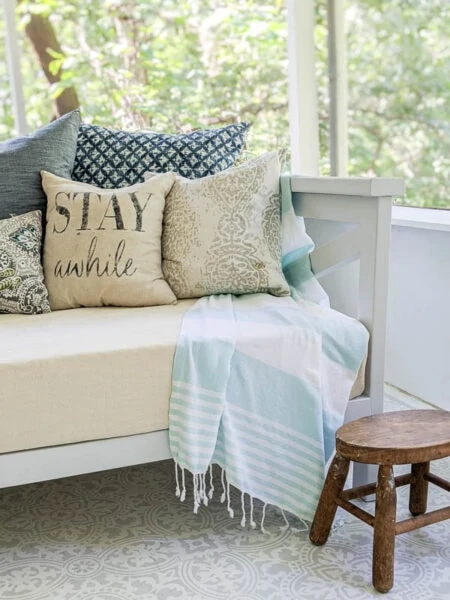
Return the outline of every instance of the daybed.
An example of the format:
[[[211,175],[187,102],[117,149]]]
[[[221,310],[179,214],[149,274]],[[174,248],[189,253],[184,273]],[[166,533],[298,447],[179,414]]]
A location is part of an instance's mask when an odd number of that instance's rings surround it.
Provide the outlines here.
[[[167,430],[172,363],[177,335],[184,312],[196,300],[184,300],[175,305],[144,308],[82,308],[29,317],[24,315],[0,315],[0,487],[4,487],[170,458]],[[363,384],[348,404],[346,420],[383,411],[384,360],[391,198],[403,193],[403,181],[393,179],[318,178],[294,176],[290,179],[296,213],[306,217],[308,230],[317,245],[312,257],[313,268],[328,292],[333,307],[359,319],[370,331],[370,344]],[[362,470],[355,476],[362,480],[369,476]],[[359,262],[359,278],[355,276],[355,261]]]

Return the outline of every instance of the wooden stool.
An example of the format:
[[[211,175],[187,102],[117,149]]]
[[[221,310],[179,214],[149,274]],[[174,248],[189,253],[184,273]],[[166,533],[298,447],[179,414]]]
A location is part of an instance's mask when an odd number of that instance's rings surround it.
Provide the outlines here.
[[[450,492],[450,483],[428,471],[430,461],[450,456],[450,412],[441,410],[411,410],[387,413],[365,417],[344,425],[336,432],[336,454],[330,466],[310,531],[310,540],[317,545],[323,545],[328,538],[338,505],[374,528],[372,575],[374,587],[381,592],[387,592],[392,588],[394,580],[394,556],[395,536],[434,523],[450,518],[450,506],[426,513],[428,484],[430,482]],[[349,469],[350,461],[379,465],[377,482],[343,491]],[[396,487],[410,484],[409,509],[413,517],[396,523]],[[375,517],[350,501],[371,494],[376,491]],[[411,473],[394,478],[392,465],[411,464]]]

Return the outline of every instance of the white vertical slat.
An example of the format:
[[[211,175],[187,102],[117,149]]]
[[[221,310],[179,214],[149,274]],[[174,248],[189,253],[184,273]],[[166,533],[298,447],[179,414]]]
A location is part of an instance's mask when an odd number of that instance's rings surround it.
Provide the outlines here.
[[[345,15],[344,0],[328,0],[328,61],[330,106],[329,111],[330,141],[330,174],[334,176],[347,176],[348,154],[347,96],[346,38],[345,33]]]
[[[358,319],[366,325],[371,333],[369,348],[369,354],[366,372],[366,390],[372,399],[372,414],[383,412],[386,334],[390,243],[392,197],[378,197],[372,205],[373,217],[365,225],[365,245],[361,250],[360,263]]]
[[[289,71],[289,110],[292,160],[291,171],[303,175],[319,175],[319,136],[316,79],[315,65],[314,30],[315,25],[314,6],[314,0],[287,0],[288,18],[288,49]]]
[[[15,0],[2,0],[5,21],[6,39],[6,44],[8,64],[8,70],[11,89],[12,100],[12,104],[14,115],[16,132],[19,136],[26,134],[28,130],[27,126],[21,69],[20,52],[16,27],[15,8]]]
[[[387,313],[391,217],[392,197],[378,197],[373,207],[373,215],[372,222],[366,223],[366,243],[361,251],[360,260],[358,319],[366,325],[370,333],[369,350],[366,368],[365,390],[370,398],[370,414],[383,413],[384,401]],[[376,466],[359,463],[355,463],[353,473],[353,485],[357,486],[376,481],[377,471]],[[372,496],[365,499],[374,499]]]

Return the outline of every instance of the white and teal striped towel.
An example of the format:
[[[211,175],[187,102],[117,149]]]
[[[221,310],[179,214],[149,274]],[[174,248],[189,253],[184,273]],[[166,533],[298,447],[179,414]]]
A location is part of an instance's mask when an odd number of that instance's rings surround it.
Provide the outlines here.
[[[368,332],[360,323],[329,308],[327,296],[311,272],[309,256],[314,244],[305,231],[303,220],[296,217],[292,207],[288,176],[282,176],[283,269],[292,291],[292,297],[279,298],[264,294],[239,296],[219,295],[202,298],[185,314],[175,353],[169,420],[170,448],[176,464],[177,493],[183,501],[186,494],[185,481],[187,469],[193,478],[194,512],[212,496],[211,464],[218,464],[227,478],[221,500],[226,500],[231,514],[229,486],[233,485],[242,491],[242,525],[246,523],[246,512],[253,526],[253,497],[272,504],[308,521],[312,519],[324,479],[325,464],[334,449],[334,432],[342,423],[350,392],[367,349]]]

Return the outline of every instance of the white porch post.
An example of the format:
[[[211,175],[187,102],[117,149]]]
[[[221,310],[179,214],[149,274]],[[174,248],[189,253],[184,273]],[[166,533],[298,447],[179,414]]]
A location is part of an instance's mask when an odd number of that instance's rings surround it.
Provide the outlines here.
[[[20,53],[17,34],[15,12],[15,0],[2,0],[5,21],[6,41],[6,46],[8,62],[8,70],[10,82],[12,99],[12,106],[14,114],[15,126],[17,135],[23,135],[27,133],[27,127],[23,89],[23,84],[21,72]]]
[[[292,172],[296,174],[313,176],[319,174],[319,135],[315,63],[314,29],[315,23],[314,8],[315,0],[287,0],[288,28],[289,91],[289,109],[291,140]]]
[[[330,136],[330,174],[334,176],[347,176],[348,154],[347,100],[346,40],[345,33],[345,15],[344,0],[328,0],[328,58],[330,110],[329,116]]]

